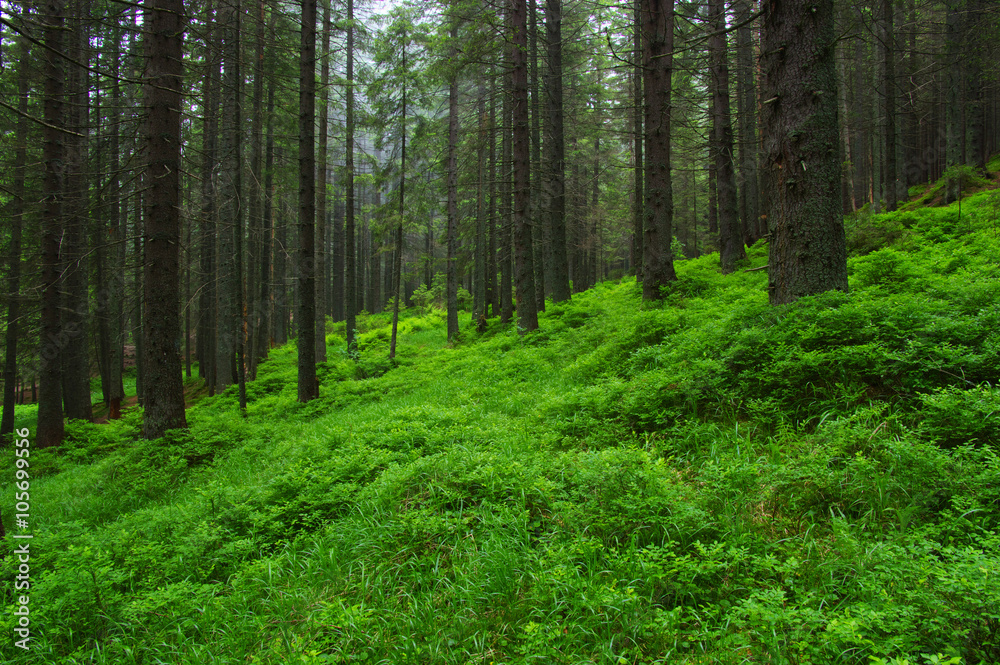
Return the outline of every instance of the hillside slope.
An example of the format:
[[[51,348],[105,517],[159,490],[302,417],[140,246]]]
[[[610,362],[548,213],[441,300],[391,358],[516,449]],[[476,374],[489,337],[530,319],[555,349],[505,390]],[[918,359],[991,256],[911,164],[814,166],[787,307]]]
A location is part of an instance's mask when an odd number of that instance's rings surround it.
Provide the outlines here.
[[[73,424],[60,451],[32,451],[31,652],[2,644],[4,663],[849,663],[1000,662],[1000,468],[994,446],[1000,439],[1000,222],[1000,191],[984,191],[958,205],[855,218],[849,223],[851,293],[828,293],[775,309],[766,304],[766,270],[719,275],[716,255],[677,263],[680,279],[657,307],[644,306],[633,280],[603,284],[541,314],[539,332],[522,337],[494,322],[482,335],[467,327],[458,345],[446,346],[443,312],[411,313],[403,320],[399,366],[386,362],[388,318],[362,316],[359,362],[344,356],[342,330],[331,325],[320,400],[296,403],[294,347],[276,349],[248,389],[248,418],[238,416],[233,390],[189,408],[190,432],[151,442],[139,441],[139,412],[108,425]],[[6,583],[0,633],[13,635],[15,591]],[[3,495],[12,495],[13,462],[4,459]],[[765,265],[766,247],[752,248],[746,268]],[[14,579],[17,563],[8,553],[2,579]],[[25,408],[17,426],[33,425]]]

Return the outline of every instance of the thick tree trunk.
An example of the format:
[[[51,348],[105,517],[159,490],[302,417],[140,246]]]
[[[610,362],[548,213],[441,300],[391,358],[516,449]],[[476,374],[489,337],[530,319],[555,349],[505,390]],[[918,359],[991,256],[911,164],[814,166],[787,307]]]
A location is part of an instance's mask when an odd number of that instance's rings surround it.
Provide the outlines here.
[[[660,289],[676,279],[671,249],[673,206],[670,157],[671,147],[670,123],[674,0],[642,0],[643,53],[645,148],[644,191],[643,300],[656,300],[661,297]]]
[[[146,73],[151,83],[147,89],[148,125],[147,149],[149,162],[147,174],[144,301],[146,313],[144,321],[144,437],[160,438],[167,430],[187,427],[184,410],[183,382],[179,346],[180,327],[179,290],[181,130],[184,12],[182,0],[155,0],[145,16],[148,62]]]
[[[772,304],[780,304],[831,289],[847,290],[846,246],[839,192],[840,166],[839,162],[833,0],[765,0],[762,36],[763,104],[761,119],[770,208],[767,212],[770,236],[769,267],[769,296]]]

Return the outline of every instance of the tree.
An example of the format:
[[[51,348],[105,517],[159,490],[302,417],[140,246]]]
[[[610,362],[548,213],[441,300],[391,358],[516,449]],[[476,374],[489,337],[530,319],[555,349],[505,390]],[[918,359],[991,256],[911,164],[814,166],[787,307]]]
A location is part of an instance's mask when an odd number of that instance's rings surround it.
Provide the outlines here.
[[[447,338],[449,342],[455,341],[459,332],[457,292],[458,288],[457,258],[458,240],[458,168],[457,161],[458,139],[458,80],[459,72],[456,66],[449,73],[447,167],[447,267],[446,282]],[[453,44],[452,61],[457,60],[457,51],[454,45],[457,41],[457,23],[452,23],[450,35]]]
[[[60,257],[59,244],[62,233],[63,197],[64,186],[63,173],[63,98],[64,84],[61,52],[63,47],[64,8],[62,0],[47,0],[42,7],[41,21],[44,26],[44,101],[43,160],[45,164],[43,221],[41,254],[42,266],[42,285],[41,324],[39,346],[40,354],[37,447],[48,447],[60,444],[64,433],[61,385],[61,350],[65,343],[60,323]]]
[[[512,141],[513,197],[513,235],[515,267],[515,290],[519,329],[528,333],[538,328],[537,308],[534,278],[532,234],[529,214],[530,180],[527,46],[527,14],[525,0],[511,0],[510,8],[512,36],[510,46],[510,60],[512,71]]]
[[[298,277],[299,300],[297,320],[298,334],[298,400],[303,403],[318,397],[315,356],[316,313],[315,290],[314,238],[315,216],[315,118],[316,0],[302,0],[302,15],[299,70],[299,156],[299,254]]]
[[[548,251],[549,279],[553,302],[560,302],[570,299],[569,269],[568,264],[566,234],[565,150],[563,119],[563,102],[561,12],[561,0],[546,0],[546,12],[547,74],[545,80],[546,111],[545,120],[545,186],[549,235]]]
[[[712,103],[713,111],[713,138],[712,142],[716,174],[720,252],[720,261],[723,274],[731,273],[735,268],[735,262],[745,257],[740,223],[733,153],[733,139],[730,112],[730,103],[727,42],[725,28],[724,0],[709,0],[709,14]]]
[[[146,438],[160,438],[167,430],[186,427],[182,371],[179,349],[180,325],[180,281],[179,276],[180,218],[181,125],[183,62],[184,9],[182,0],[154,0],[146,12],[148,68],[147,73],[149,83],[146,94],[148,112],[146,221],[144,298],[145,304],[144,339],[145,364],[143,433]]]
[[[26,36],[18,38],[17,93],[19,115],[15,131],[12,198],[10,208],[11,237],[9,255],[9,268],[7,277],[8,305],[3,376],[4,385],[2,418],[0,422],[0,446],[5,446],[14,431],[14,413],[17,379],[17,356],[20,309],[21,247],[23,220],[25,208],[25,188],[28,128],[29,65],[30,43]],[[26,17],[30,8],[25,8]]]
[[[770,237],[769,262],[769,296],[771,304],[780,304],[831,289],[847,290],[846,244],[839,193],[840,166],[839,162],[833,0],[765,0],[761,50],[763,109],[761,115],[764,163],[769,205],[767,214]]]
[[[660,298],[660,288],[676,278],[671,250],[673,206],[671,174],[671,84],[673,49],[673,0],[641,0],[643,56],[643,70],[645,142],[644,182],[643,300],[655,300]]]

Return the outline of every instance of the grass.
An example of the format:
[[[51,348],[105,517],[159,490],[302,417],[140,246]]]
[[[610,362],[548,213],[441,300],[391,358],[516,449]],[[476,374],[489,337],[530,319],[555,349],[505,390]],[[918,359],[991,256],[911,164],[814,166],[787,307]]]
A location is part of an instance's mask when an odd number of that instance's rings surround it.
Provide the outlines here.
[[[540,330],[523,336],[494,320],[479,334],[463,313],[460,341],[447,345],[443,312],[430,306],[403,315],[397,364],[387,362],[388,317],[359,317],[361,359],[351,360],[343,351],[343,325],[329,324],[319,400],[296,402],[294,346],[275,349],[248,390],[248,416],[237,415],[235,390],[197,400],[187,412],[191,430],[151,442],[139,440],[140,411],[108,425],[72,423],[59,451],[32,451],[31,652],[2,644],[4,662],[15,663],[891,663],[1000,662],[999,464],[993,447],[999,438],[1000,250],[993,224],[994,192],[982,192],[952,206],[849,219],[851,294],[828,293],[774,309],[767,304],[765,270],[721,276],[715,255],[677,263],[679,278],[656,306],[643,303],[634,281],[606,282],[540,314]],[[4,585],[2,632],[13,632],[13,589]],[[748,266],[764,266],[767,248],[754,247]],[[13,462],[6,460],[0,474],[10,497]],[[18,411],[18,427],[33,426],[30,406]],[[16,557],[7,555],[0,568],[12,580]]]

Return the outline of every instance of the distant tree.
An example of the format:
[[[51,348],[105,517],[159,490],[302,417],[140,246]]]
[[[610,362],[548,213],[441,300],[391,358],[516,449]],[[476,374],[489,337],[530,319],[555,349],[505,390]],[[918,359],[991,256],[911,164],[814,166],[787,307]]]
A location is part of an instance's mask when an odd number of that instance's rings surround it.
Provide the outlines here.
[[[718,202],[719,243],[721,270],[725,274],[734,271],[736,261],[745,258],[743,235],[740,222],[733,150],[733,137],[731,120],[727,39],[725,29],[725,0],[708,0],[709,21],[708,25],[710,33],[709,46],[711,65],[711,88],[713,121],[712,152],[714,157]]]
[[[846,242],[841,208],[836,83],[834,56],[835,41],[833,0],[765,0],[761,45],[762,90],[763,106],[761,121],[764,143],[763,150],[769,206],[767,214],[770,235],[769,254],[769,296],[771,304],[781,304],[830,289],[847,290]]]

